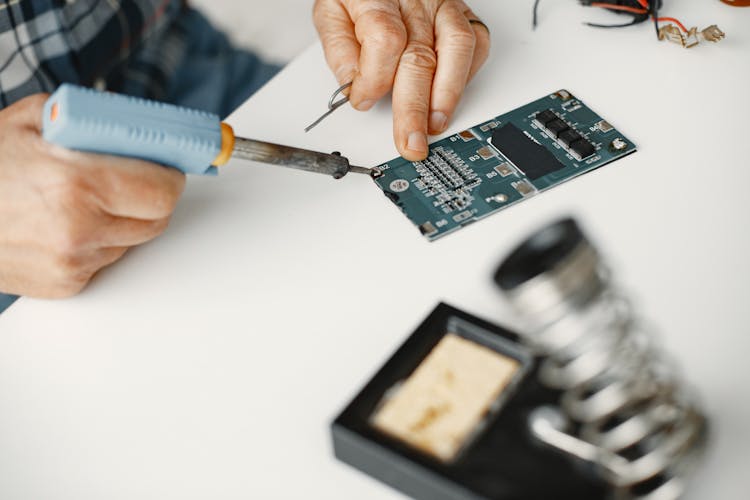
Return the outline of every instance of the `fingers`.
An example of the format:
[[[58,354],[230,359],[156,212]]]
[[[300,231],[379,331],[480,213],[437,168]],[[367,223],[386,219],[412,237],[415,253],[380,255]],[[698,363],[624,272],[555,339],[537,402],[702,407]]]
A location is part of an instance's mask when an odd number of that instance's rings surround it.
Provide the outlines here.
[[[433,47],[433,24],[428,13],[415,4],[409,12],[403,12],[408,35],[408,43],[400,59],[393,86],[394,140],[401,155],[409,161],[419,161],[426,157],[428,148],[427,143],[428,121],[432,85],[437,63],[437,55]]]
[[[41,274],[40,285],[46,283],[45,287],[39,287],[39,291],[33,293],[38,296],[67,297],[78,293],[98,271],[120,259],[130,247],[143,243],[156,237],[166,228],[168,220],[146,221],[114,218],[99,220],[100,224],[87,233],[79,234],[81,229],[68,224],[68,230],[57,230],[66,233],[55,237],[55,245],[37,248],[37,254],[32,267]]]
[[[361,47],[358,70],[354,77],[350,98],[352,104],[356,109],[364,111],[369,109],[392,88],[397,67],[407,42],[407,29],[403,22],[398,1],[360,1],[352,11],[356,29],[356,35]]]
[[[468,81],[472,79],[487,60],[489,55],[491,43],[491,37],[489,29],[485,26],[477,23],[470,24],[470,25],[474,32],[476,41],[473,58],[469,74]],[[476,15],[470,10],[465,12],[466,19],[478,19]]]
[[[61,278],[61,282],[65,282],[73,284],[80,282],[87,283],[96,272],[120,259],[127,251],[128,247],[110,247],[106,248],[99,248],[87,253],[65,259],[60,259],[57,271]]]
[[[393,90],[394,140],[401,155],[410,161],[424,160],[428,151],[427,135],[441,133],[446,129],[462,96],[465,86],[487,59],[490,41],[488,29],[480,24],[471,24],[468,19],[478,19],[462,0],[435,0],[430,2],[413,0],[316,0],[314,17],[328,61],[340,84],[354,81],[349,94],[352,105],[359,110],[368,110],[389,91]]]
[[[98,254],[98,264],[97,271],[103,268],[112,264],[123,257],[124,255],[129,249],[128,247],[114,247],[110,248],[105,248],[100,250]]]
[[[164,232],[169,222],[169,218],[165,218],[157,220],[144,220],[125,218],[109,217],[108,220],[103,220],[101,227],[96,231],[95,240],[96,247],[129,247],[139,245],[147,242],[155,238]]]
[[[429,133],[436,134],[444,131],[456,108],[469,78],[473,63],[476,44],[476,37],[475,32],[464,13],[464,5],[460,2],[447,2],[438,12],[436,17],[435,28],[436,39],[435,44],[438,61],[432,89],[429,123]]]
[[[340,85],[352,81],[357,70],[360,51],[360,45],[354,33],[354,25],[348,12],[339,0],[316,0],[313,12],[313,20],[321,40],[327,62]]]
[[[167,220],[155,221],[147,221],[112,218],[108,220],[102,219],[97,227],[82,233],[79,227],[69,224],[67,229],[57,229],[61,234],[53,238],[54,245],[33,245],[35,253],[30,268],[34,270],[37,283],[28,277],[24,278],[23,290],[25,294],[58,298],[72,296],[81,291],[91,278],[98,271],[120,259],[130,247],[149,241],[159,235],[167,226]]]
[[[406,29],[402,19],[398,0],[317,0],[314,10],[314,21],[322,42],[328,63],[340,84],[354,81],[349,95],[350,101],[356,109],[365,110],[370,108],[392,88],[395,72],[407,39]]]
[[[185,186],[185,175],[177,170],[143,161],[103,155],[79,155],[86,157],[85,162],[95,166],[88,173],[96,175],[97,193],[101,209],[110,215],[128,218],[154,221],[167,218],[173,211]]]
[[[101,248],[83,256],[60,259],[54,263],[54,267],[48,271],[48,275],[56,277],[51,282],[39,287],[39,292],[29,294],[33,296],[52,298],[65,298],[78,294],[88,283],[95,274],[103,268],[117,261],[127,252],[128,248]]]

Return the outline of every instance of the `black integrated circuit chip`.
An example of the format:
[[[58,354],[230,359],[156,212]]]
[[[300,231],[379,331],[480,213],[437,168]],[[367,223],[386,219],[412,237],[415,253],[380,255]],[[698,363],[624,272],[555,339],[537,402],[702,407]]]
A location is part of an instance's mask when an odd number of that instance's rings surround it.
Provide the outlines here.
[[[548,109],[537,113],[535,118],[539,123],[545,126],[552,121],[559,118],[552,110]]]
[[[564,131],[559,134],[558,138],[565,146],[569,146],[573,143],[583,138],[578,132],[572,129],[569,129]]]
[[[579,140],[574,142],[570,145],[570,149],[578,155],[582,159],[587,158],[592,155],[596,152],[596,148],[588,141],[584,139]]]
[[[514,125],[507,124],[499,128],[495,129],[492,135],[491,142],[498,150],[524,172],[529,179],[534,180],[561,169],[565,166],[547,149],[533,141]]]
[[[560,119],[556,119],[546,124],[546,129],[552,136],[556,138],[564,131],[570,129],[567,123]]]

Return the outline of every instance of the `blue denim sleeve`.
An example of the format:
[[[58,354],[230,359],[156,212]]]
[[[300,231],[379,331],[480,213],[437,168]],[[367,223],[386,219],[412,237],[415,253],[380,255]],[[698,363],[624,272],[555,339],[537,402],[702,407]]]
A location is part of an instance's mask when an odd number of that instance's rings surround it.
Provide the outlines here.
[[[8,295],[0,293],[0,313],[1,313],[9,307],[18,297],[10,295]]]
[[[187,44],[185,56],[177,68],[170,82],[165,100],[172,103],[211,112],[225,118],[279,71],[280,66],[266,62],[251,52],[234,47],[223,33],[212,26],[202,14],[192,9],[187,9],[176,21],[174,29],[181,30],[184,34]]]

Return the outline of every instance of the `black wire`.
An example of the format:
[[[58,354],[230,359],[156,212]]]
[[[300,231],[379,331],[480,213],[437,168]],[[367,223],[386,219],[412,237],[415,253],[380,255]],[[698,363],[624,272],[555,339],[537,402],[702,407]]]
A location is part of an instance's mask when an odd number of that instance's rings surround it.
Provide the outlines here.
[[[640,24],[647,21],[651,17],[653,20],[657,37],[659,36],[658,10],[661,4],[661,0],[648,0],[648,8],[645,14],[630,13],[616,9],[607,9],[611,12],[632,16],[632,21],[627,23],[619,24],[612,24],[608,25],[588,22],[583,23],[589,27],[602,28],[622,28]],[[630,5],[627,0],[597,0],[600,2],[609,4],[613,6],[626,6],[639,8],[643,6],[636,0],[630,0]],[[532,23],[534,30],[537,26],[538,16],[538,7],[541,0],[535,0],[532,12],[533,16]],[[591,1],[587,0],[581,0],[582,5],[590,5]]]
[[[620,28],[632,26],[639,24],[647,20],[649,16],[642,16],[642,18],[638,17],[634,18],[631,22],[621,24],[607,25],[600,24],[588,22],[584,23],[586,26],[598,28]]]
[[[650,2],[652,13],[657,39],[659,38],[659,28],[658,15],[658,11],[660,0],[651,0]]]
[[[632,13],[616,9],[609,9],[606,7],[602,7],[612,12],[618,14],[632,16],[632,21],[627,23],[619,24],[610,24],[608,25],[588,22],[583,24],[591,27],[600,28],[622,28],[640,24],[648,20],[651,12],[651,2],[658,2],[661,0],[649,0],[649,7],[646,14],[642,14]],[[603,3],[607,3],[613,6],[625,6],[629,7],[642,8],[641,4],[635,0],[631,0],[629,5],[627,1],[617,0],[597,0]]]

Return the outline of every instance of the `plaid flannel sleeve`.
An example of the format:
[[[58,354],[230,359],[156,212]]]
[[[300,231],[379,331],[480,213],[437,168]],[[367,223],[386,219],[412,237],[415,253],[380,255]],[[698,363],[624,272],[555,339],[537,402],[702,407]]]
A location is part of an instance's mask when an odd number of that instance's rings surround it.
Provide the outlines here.
[[[164,95],[168,80],[184,55],[185,40],[177,33],[173,33],[169,28],[185,6],[183,0],[0,0],[0,109],[30,94],[51,91],[64,82],[115,90],[125,87],[136,90],[144,97],[158,98]]]

